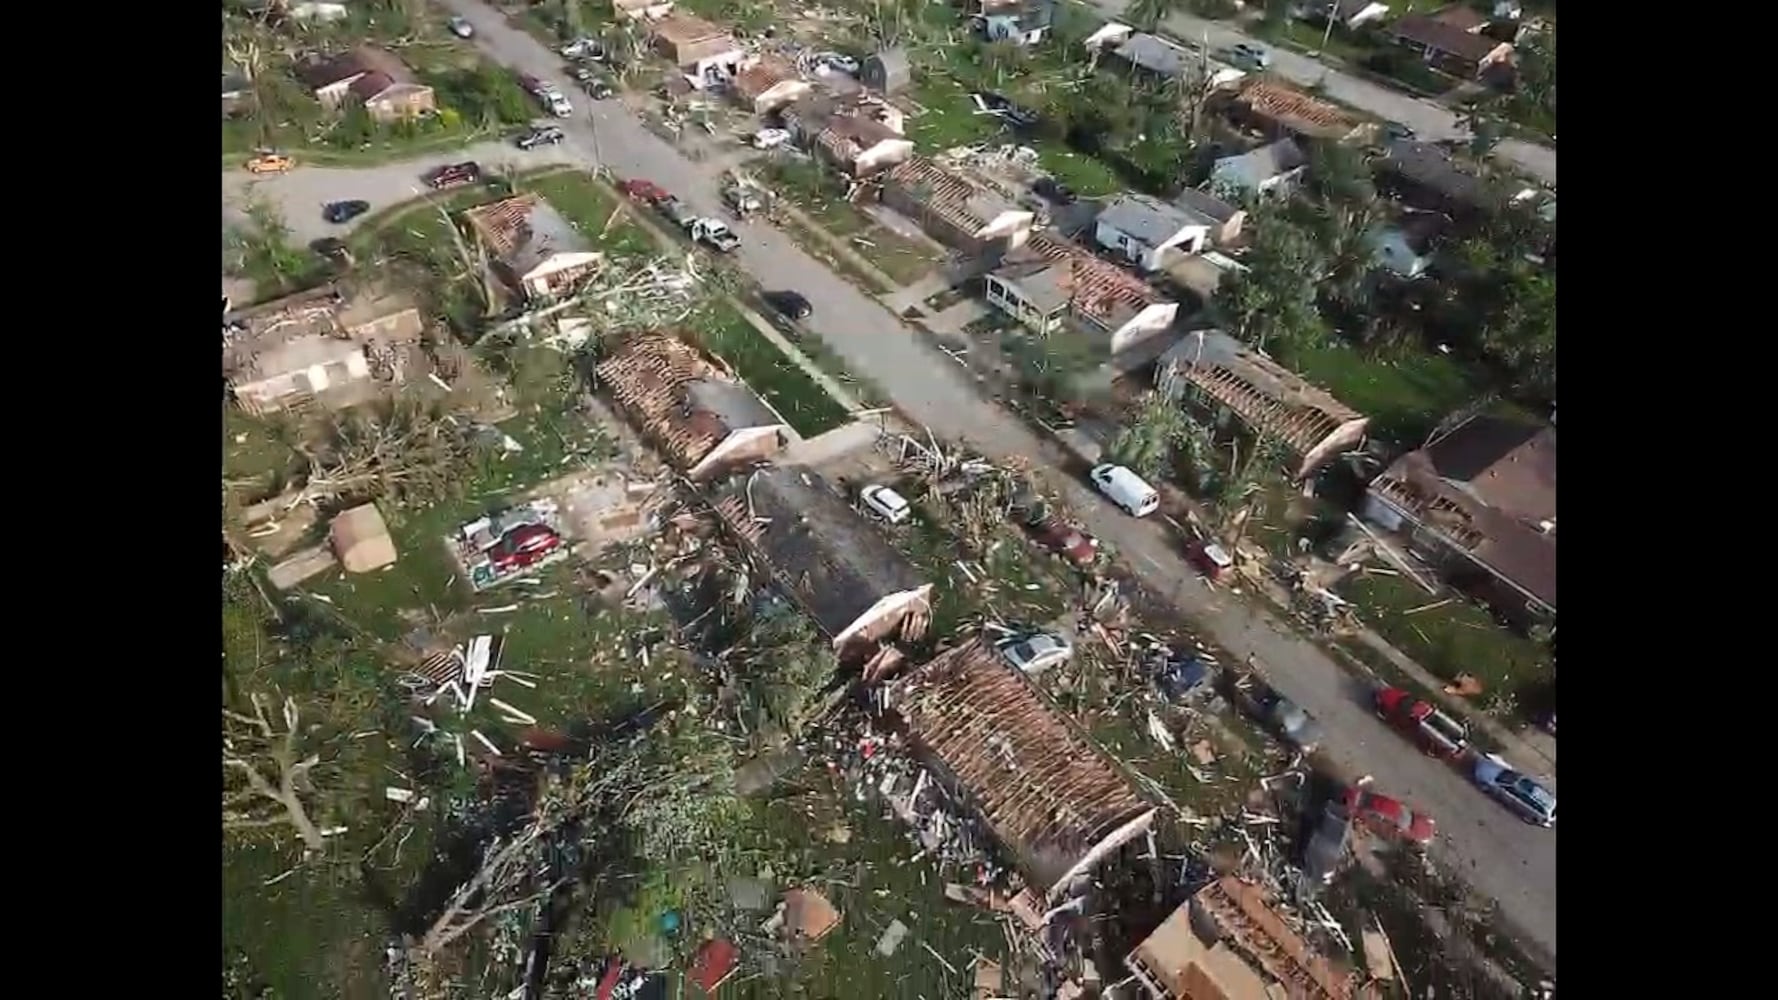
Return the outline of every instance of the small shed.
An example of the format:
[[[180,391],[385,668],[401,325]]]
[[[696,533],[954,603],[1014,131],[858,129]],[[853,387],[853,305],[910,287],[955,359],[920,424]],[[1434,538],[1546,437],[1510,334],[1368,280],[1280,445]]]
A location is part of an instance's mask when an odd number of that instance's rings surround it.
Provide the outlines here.
[[[911,82],[910,64],[905,49],[892,48],[878,51],[867,58],[862,65],[860,79],[864,85],[885,94],[893,94],[907,87]]]
[[[365,504],[346,511],[335,517],[329,528],[330,543],[344,570],[349,573],[366,573],[391,565],[397,561],[397,553],[386,524],[375,504]]]

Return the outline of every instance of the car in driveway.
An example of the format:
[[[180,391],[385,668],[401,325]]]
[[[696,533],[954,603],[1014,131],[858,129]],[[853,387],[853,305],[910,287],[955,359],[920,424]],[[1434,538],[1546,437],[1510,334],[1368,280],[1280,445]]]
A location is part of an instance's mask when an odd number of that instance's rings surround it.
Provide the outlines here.
[[[328,203],[323,208],[323,217],[325,221],[334,224],[343,224],[367,212],[370,207],[368,201],[358,200],[347,200]]]
[[[1255,44],[1242,42],[1231,46],[1224,53],[1226,61],[1236,68],[1252,72],[1262,71],[1270,67],[1271,56],[1269,51]]]
[[[1533,778],[1514,769],[1507,761],[1495,754],[1484,754],[1475,759],[1472,774],[1474,782],[1489,795],[1499,801],[1525,821],[1546,828],[1555,826],[1557,801],[1555,794]]]
[[[794,290],[780,290],[764,292],[761,297],[776,313],[785,319],[794,322],[806,321],[812,314],[812,306],[804,296]]]
[[[475,183],[481,179],[481,169],[478,163],[472,161],[440,166],[426,175],[424,179],[428,186],[435,190]]]
[[[1371,792],[1364,788],[1352,787],[1345,793],[1344,804],[1346,811],[1368,830],[1389,840],[1420,846],[1424,846],[1432,840],[1435,832],[1435,824],[1430,817],[1409,807],[1399,800]]]
[[[566,139],[565,132],[560,127],[554,126],[532,127],[529,131],[518,136],[514,141],[516,147],[521,150],[531,150],[544,145],[558,145]]]
[[[911,515],[911,504],[890,487],[878,484],[865,486],[859,496],[862,504],[874,514],[891,524],[899,524],[905,522]]]
[[[1003,641],[997,645],[997,651],[1009,665],[1027,674],[1035,674],[1068,660],[1072,654],[1072,646],[1061,636],[1051,633],[1037,633],[1020,638]]]
[[[453,16],[447,20],[447,28],[452,34],[461,39],[471,39],[475,33],[473,25],[465,18],[460,16]]]
[[[1143,517],[1157,509],[1159,500],[1158,492],[1127,467],[1107,463],[1095,467],[1089,471],[1089,478],[1102,494],[1128,513],[1137,517]]]

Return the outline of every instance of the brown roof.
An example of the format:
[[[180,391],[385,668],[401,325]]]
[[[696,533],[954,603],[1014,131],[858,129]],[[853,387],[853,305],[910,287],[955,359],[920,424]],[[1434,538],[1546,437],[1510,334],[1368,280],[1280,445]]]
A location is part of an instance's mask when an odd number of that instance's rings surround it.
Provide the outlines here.
[[[1485,59],[1503,43],[1481,35],[1471,33],[1460,27],[1433,17],[1421,15],[1408,15],[1397,20],[1391,29],[1396,38],[1414,42],[1438,52],[1475,62]]]
[[[1247,423],[1276,438],[1303,456],[1351,421],[1362,419],[1362,415],[1320,388],[1223,332],[1211,330],[1192,332],[1162,358],[1162,374],[1176,373]]]
[[[1200,890],[1187,905],[1199,905],[1218,927],[1227,943],[1285,985],[1292,1000],[1349,1000],[1353,992],[1349,977],[1339,972],[1326,959],[1312,953],[1303,938],[1288,927],[1259,889],[1231,875],[1224,877]]]
[[[1342,139],[1359,127],[1360,122],[1337,106],[1278,83],[1255,79],[1242,88],[1236,100],[1252,114],[1272,121],[1301,134]]]
[[[1149,285],[1117,266],[1099,258],[1079,247],[1040,232],[1032,234],[1024,245],[1008,255],[1008,261],[1014,263],[1034,257],[1051,265],[1047,270],[1050,279],[1076,312],[1111,327],[1116,328],[1143,309],[1161,300]]]
[[[884,182],[894,184],[912,195],[931,212],[961,229],[973,231],[988,225],[1002,212],[1018,210],[1018,206],[1000,194],[940,167],[932,159],[922,156],[914,156],[888,170]]]
[[[1472,8],[1461,4],[1453,4],[1427,15],[1431,19],[1470,33],[1478,32],[1489,24],[1489,18]]]
[[[319,90],[366,74],[381,73],[393,83],[414,83],[416,78],[398,56],[386,50],[368,45],[360,45],[349,52],[333,58],[309,63],[299,70],[299,75],[312,89]]]
[[[859,114],[847,114],[831,117],[816,140],[838,159],[847,163],[885,141],[903,138],[884,124]]]
[[[725,37],[727,33],[723,28],[693,15],[674,10],[662,18],[654,22],[651,30],[656,37],[676,47],[692,45],[701,42]]]
[[[518,274],[527,274],[557,254],[591,252],[592,244],[575,226],[535,193],[527,192],[467,210],[464,214],[472,229],[498,260]]]
[[[1556,536],[1541,529],[1541,522],[1554,522],[1556,507],[1556,428],[1484,415],[1471,420],[1429,446],[1402,456],[1372,483],[1372,489],[1438,531],[1503,576],[1553,608],[1556,604]]]
[[[1047,888],[1109,836],[1152,810],[1098,746],[987,644],[979,639],[940,655],[904,676],[894,687],[890,701],[918,745],[941,762],[998,837]]]
[[[745,65],[735,76],[733,84],[735,91],[749,101],[757,100],[777,84],[800,78],[794,66],[780,57],[768,54],[761,56]]]
[[[595,375],[630,416],[664,449],[675,466],[684,471],[691,470],[734,431],[753,427],[778,425],[782,422],[751,394],[750,390],[708,360],[696,349],[677,337],[662,333],[646,333],[631,338],[597,366]]]

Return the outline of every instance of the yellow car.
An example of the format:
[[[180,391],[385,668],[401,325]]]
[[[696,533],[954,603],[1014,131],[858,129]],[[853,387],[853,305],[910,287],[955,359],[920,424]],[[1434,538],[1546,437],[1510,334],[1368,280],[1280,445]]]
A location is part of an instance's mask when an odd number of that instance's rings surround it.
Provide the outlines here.
[[[292,158],[282,154],[267,153],[256,156],[245,163],[245,168],[249,173],[256,174],[272,173],[281,174],[290,170],[295,166]]]

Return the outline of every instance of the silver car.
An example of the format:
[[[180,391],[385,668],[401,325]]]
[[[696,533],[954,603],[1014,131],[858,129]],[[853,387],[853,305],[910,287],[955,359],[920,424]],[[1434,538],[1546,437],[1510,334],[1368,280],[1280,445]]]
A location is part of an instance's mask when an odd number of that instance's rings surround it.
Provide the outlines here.
[[[1545,828],[1551,828],[1555,825],[1557,802],[1555,794],[1534,779],[1515,770],[1502,758],[1493,753],[1477,758],[1473,771],[1474,782],[1491,796],[1504,804],[1526,821]]]
[[[1236,68],[1254,72],[1266,70],[1270,64],[1270,53],[1265,49],[1249,43],[1239,43],[1230,47],[1226,52],[1227,61]]]
[[[1063,638],[1051,633],[1039,633],[1019,639],[1006,641],[998,646],[998,651],[1008,664],[1025,673],[1034,675],[1050,667],[1067,661],[1072,656],[1072,646]]]
[[[473,25],[466,19],[460,16],[453,16],[447,21],[447,26],[451,33],[462,39],[469,39],[473,37],[474,33]]]

